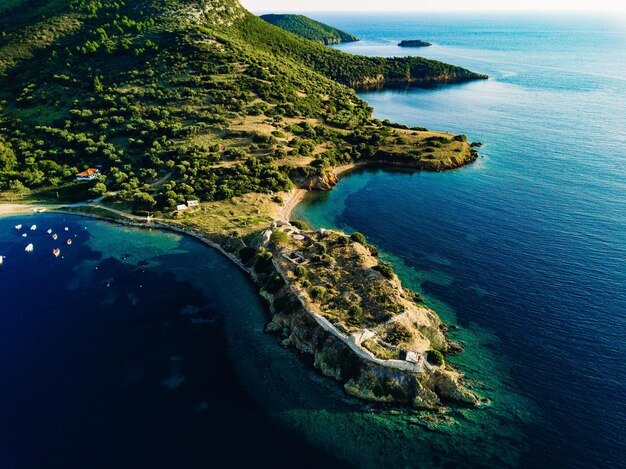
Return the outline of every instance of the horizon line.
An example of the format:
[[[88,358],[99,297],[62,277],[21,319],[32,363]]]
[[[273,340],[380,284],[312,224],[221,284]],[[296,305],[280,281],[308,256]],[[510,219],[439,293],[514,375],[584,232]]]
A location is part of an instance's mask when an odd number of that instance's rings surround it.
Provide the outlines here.
[[[331,13],[362,14],[369,14],[373,13],[382,14],[407,13],[490,13],[557,13],[566,15],[569,14],[581,14],[579,13],[603,15],[619,13],[626,16],[626,9],[617,9],[613,10],[609,9],[604,10],[600,10],[588,8],[572,9],[565,10],[557,8],[535,9],[526,9],[523,8],[519,9],[414,9],[408,10],[404,9],[394,10],[370,10],[366,11],[344,10],[327,10],[329,9],[317,10],[283,9],[273,9],[269,10],[263,9],[248,9],[253,13],[271,13],[280,14],[280,12],[287,13]]]

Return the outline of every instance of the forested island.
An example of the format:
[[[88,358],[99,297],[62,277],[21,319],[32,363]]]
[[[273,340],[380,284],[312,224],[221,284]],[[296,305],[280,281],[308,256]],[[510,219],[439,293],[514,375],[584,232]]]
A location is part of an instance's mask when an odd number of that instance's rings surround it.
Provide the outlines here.
[[[427,47],[433,45],[429,42],[428,42],[420,40],[403,40],[397,45],[400,47]]]
[[[410,305],[418,298],[402,288],[391,267],[376,260],[375,249],[359,236],[317,232],[289,223],[290,209],[304,190],[330,190],[337,181],[336,169],[360,165],[400,166],[437,172],[474,162],[477,155],[464,135],[451,135],[374,119],[371,108],[355,94],[354,88],[399,83],[414,84],[447,83],[487,78],[470,70],[421,58],[383,58],[352,56],[287,32],[249,13],[235,0],[152,0],[144,2],[81,0],[15,0],[0,7],[0,201],[48,205],[55,208],[184,231],[220,249],[256,278],[288,343],[314,353],[317,368],[341,381],[348,392],[371,400],[408,403],[420,407],[434,407],[447,400],[477,403],[479,399],[462,385],[459,374],[447,364],[442,355],[459,350],[445,338],[445,327],[430,309]],[[370,297],[362,282],[380,290],[380,297]],[[284,315],[297,309],[303,315],[298,322]]]
[[[285,30],[312,41],[328,45],[359,41],[358,37],[307,17],[303,15],[287,14],[269,14],[259,16],[266,21]]]

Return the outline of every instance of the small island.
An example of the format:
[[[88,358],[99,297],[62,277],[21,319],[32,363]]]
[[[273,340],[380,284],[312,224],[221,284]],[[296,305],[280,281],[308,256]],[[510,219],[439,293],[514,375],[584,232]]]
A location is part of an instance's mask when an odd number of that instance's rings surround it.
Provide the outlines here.
[[[433,45],[429,42],[428,42],[420,40],[403,40],[397,45],[400,47],[427,47]]]

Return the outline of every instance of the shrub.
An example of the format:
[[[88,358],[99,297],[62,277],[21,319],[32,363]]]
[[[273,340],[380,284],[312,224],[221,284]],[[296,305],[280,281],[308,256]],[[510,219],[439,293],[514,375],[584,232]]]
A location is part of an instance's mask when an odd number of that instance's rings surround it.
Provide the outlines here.
[[[455,141],[462,142],[467,142],[467,138],[466,135],[462,134],[458,135],[457,135],[453,138]]]
[[[348,308],[348,315],[353,318],[357,317],[362,315],[362,310],[361,306],[354,304]]]
[[[322,256],[327,253],[327,246],[323,243],[318,242],[313,245],[313,249],[314,249]]]
[[[305,230],[306,231],[310,230],[310,228],[308,224],[302,221],[298,220],[290,220],[290,224],[295,227],[301,230]]]
[[[385,263],[379,262],[379,264],[373,268],[376,270],[381,273],[384,277],[388,279],[392,279],[394,277],[394,273],[393,269],[390,265]]]
[[[367,247],[371,254],[372,255],[376,257],[379,256],[379,253],[376,247],[370,244],[371,245],[367,245]]]
[[[397,322],[393,324],[386,330],[384,338],[386,342],[396,345],[407,341],[411,339],[412,335],[410,331],[402,324]]]
[[[365,236],[362,233],[358,232],[354,232],[350,237],[351,240],[361,244],[364,245],[366,245],[367,244]]]
[[[274,137],[281,138],[285,138],[286,136],[283,132],[279,131],[273,131],[272,134]]]
[[[324,287],[320,286],[316,286],[311,289],[311,290],[310,294],[313,299],[317,299],[322,300],[326,295],[326,290]]]
[[[438,366],[442,366],[444,363],[444,357],[443,355],[440,351],[432,349],[427,352],[427,361],[432,364]]]
[[[337,245],[341,246],[345,246],[348,245],[349,241],[349,238],[346,236],[339,236],[336,241]]]
[[[294,270],[294,274],[295,274],[297,278],[303,279],[307,277],[308,273],[306,269],[304,267],[300,266],[296,266]]]
[[[273,231],[270,237],[270,242],[276,246],[280,246],[285,244],[288,242],[289,238],[288,234],[284,231],[276,230],[277,231]]]
[[[255,264],[254,268],[257,273],[266,273],[272,270],[273,266],[272,260],[273,256],[271,252],[268,252],[264,250],[259,249],[257,256],[257,260]]]
[[[276,203],[280,204],[284,203],[284,199],[280,196],[275,196],[271,199]]]
[[[273,274],[268,280],[265,286],[265,289],[270,293],[275,293],[281,289],[284,285],[284,282],[282,278],[279,274]]]
[[[247,246],[240,249],[238,253],[240,258],[244,264],[248,264],[254,257],[256,255],[256,251],[254,248],[248,247]]]

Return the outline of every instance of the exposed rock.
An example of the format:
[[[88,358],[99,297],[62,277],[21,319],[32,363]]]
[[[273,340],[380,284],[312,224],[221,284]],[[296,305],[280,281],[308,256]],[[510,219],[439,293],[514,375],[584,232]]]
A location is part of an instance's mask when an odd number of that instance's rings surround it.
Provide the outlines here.
[[[322,191],[329,191],[338,183],[338,177],[331,171],[325,171],[322,175],[304,176],[301,172],[296,170],[292,173],[291,177],[298,188],[309,190]]]

